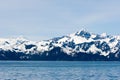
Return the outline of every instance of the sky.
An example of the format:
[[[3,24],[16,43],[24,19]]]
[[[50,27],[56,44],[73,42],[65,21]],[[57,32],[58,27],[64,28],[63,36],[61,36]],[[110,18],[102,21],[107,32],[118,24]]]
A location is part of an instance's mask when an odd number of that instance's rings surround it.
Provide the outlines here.
[[[54,37],[57,37],[73,33],[83,28],[90,32],[100,34],[106,32],[107,34],[114,35],[119,35],[120,33],[120,0],[0,0],[0,37],[2,38],[17,37],[22,36],[27,38],[31,40],[41,40],[50,39]]]

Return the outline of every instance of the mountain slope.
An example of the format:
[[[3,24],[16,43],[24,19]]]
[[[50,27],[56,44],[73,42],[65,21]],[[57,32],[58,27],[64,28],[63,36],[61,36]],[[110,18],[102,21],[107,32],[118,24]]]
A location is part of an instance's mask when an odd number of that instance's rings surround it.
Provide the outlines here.
[[[88,61],[105,61],[103,60],[110,61],[119,61],[120,59],[120,36],[115,36],[107,35],[106,33],[100,34],[102,35],[91,33],[90,32],[83,30],[81,30],[72,34],[60,37],[57,37],[49,40],[37,41],[39,42],[31,41],[27,40],[21,37],[17,38],[5,39],[0,39],[0,60],[71,60]]]

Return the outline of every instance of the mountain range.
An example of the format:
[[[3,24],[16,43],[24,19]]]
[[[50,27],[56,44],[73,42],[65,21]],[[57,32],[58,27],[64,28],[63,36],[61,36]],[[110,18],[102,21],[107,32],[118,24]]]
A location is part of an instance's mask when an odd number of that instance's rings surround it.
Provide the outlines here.
[[[48,40],[35,41],[31,41],[26,39],[22,37],[5,39],[6,38],[0,38],[0,60],[38,60],[55,61],[120,61],[120,38],[119,34],[118,36],[107,35],[106,33],[100,34],[98,34],[92,33],[82,29],[82,30],[79,31],[65,36],[60,37],[56,37]]]

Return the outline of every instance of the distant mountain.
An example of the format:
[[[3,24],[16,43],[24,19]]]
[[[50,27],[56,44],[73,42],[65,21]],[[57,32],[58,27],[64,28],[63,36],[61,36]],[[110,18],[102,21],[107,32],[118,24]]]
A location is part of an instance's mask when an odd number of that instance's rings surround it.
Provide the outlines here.
[[[85,30],[81,30],[72,34],[60,37],[57,37],[49,40],[45,40],[37,42],[33,41],[30,41],[21,37],[17,38],[4,39],[0,39],[0,60],[55,60],[55,61],[57,60],[62,61],[60,60],[69,61],[120,61],[120,36],[115,36],[107,35],[106,33],[100,34],[102,35],[91,33]]]

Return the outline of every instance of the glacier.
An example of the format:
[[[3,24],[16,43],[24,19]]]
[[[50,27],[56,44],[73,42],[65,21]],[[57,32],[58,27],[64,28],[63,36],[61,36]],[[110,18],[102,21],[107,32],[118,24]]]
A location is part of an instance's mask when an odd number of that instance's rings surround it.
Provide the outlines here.
[[[4,38],[0,38],[0,60],[40,60],[65,61],[120,61],[120,37],[118,34],[117,36],[109,35],[105,34],[107,33],[99,34],[92,33],[82,29],[82,30],[79,31],[65,36],[60,37],[56,37],[48,40],[35,41],[31,41],[26,39],[22,37],[14,38],[10,38],[6,39]]]

